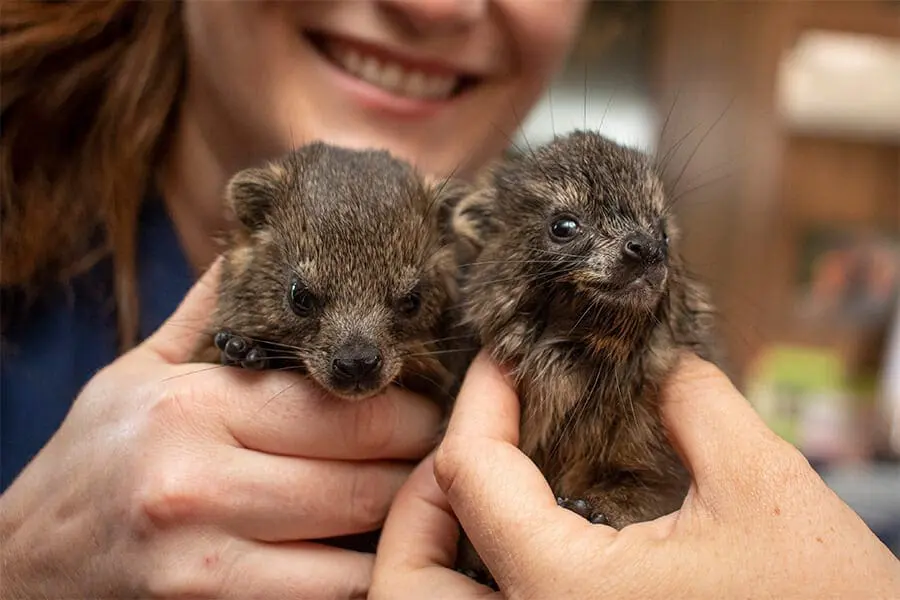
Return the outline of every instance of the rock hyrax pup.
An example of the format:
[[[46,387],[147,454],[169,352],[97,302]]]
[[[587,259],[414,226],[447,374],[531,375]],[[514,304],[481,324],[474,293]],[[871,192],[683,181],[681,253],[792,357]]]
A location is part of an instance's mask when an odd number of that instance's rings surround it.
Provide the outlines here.
[[[680,508],[690,480],[666,435],[659,411],[660,388],[682,348],[712,358],[712,309],[700,287],[688,277],[678,251],[678,232],[651,157],[617,144],[593,132],[573,132],[531,152],[502,162],[471,195],[455,206],[455,231],[481,253],[469,267],[463,290],[466,324],[472,327],[496,360],[511,367],[522,407],[520,447],[541,469],[562,505],[592,521],[620,528],[633,522],[650,520]],[[481,569],[470,546],[461,545],[460,566],[465,569]]]
[[[453,309],[459,305],[458,259],[448,215],[459,185],[425,181],[411,165],[381,150],[354,150],[317,142],[301,147],[273,162],[237,173],[227,185],[226,198],[237,220],[227,237],[218,300],[211,332],[197,351],[194,359],[242,366],[246,368],[298,368],[333,395],[351,401],[371,397],[394,381],[428,395],[438,402],[448,402],[470,356],[464,347],[473,343],[457,333]]]

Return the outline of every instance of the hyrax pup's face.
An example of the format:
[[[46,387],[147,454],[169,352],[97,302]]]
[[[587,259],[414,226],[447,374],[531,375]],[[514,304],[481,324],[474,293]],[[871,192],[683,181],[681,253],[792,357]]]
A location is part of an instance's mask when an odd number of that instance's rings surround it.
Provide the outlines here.
[[[271,192],[260,224],[247,229],[256,249],[231,262],[242,262],[235,284],[248,294],[240,309],[244,333],[269,341],[279,355],[296,358],[319,384],[338,397],[357,400],[379,393],[410,365],[427,368],[430,357],[426,345],[438,336],[435,330],[444,307],[450,303],[455,273],[452,249],[443,242],[438,220],[436,189],[423,184],[406,165],[400,164],[381,153],[341,151],[324,145],[303,149],[292,161],[246,175],[244,182],[262,178]],[[230,188],[236,207],[253,205],[245,192],[261,193],[249,185],[241,191],[239,178]]]
[[[674,227],[668,218],[662,186],[644,155],[617,145],[596,134],[580,132],[558,140],[503,167],[496,173],[493,190],[484,201],[488,205],[496,232],[487,235],[486,260],[507,261],[507,268],[518,270],[522,278],[538,283],[531,288],[537,293],[547,285],[567,284],[581,297],[644,312],[656,306],[666,289]]]

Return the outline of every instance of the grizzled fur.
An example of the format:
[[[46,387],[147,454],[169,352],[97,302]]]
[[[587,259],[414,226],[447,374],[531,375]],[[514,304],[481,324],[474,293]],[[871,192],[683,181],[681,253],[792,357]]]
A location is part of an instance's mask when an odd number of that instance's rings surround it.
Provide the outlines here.
[[[317,142],[303,147],[268,165],[239,172],[229,183],[226,194],[238,222],[228,239],[212,332],[226,331],[265,351],[268,361],[297,367],[334,394],[352,400],[372,396],[394,380],[427,394],[437,401],[447,402],[468,358],[455,350],[453,306],[459,306],[458,261],[447,219],[457,186],[424,182],[411,166],[383,151],[346,149]],[[382,352],[382,367],[373,386],[363,390],[336,389],[331,378],[335,349],[359,339]],[[197,360],[219,361],[219,349],[209,335],[195,354]],[[308,294],[310,311],[301,315],[291,308],[292,285]],[[404,300],[411,292],[418,297],[418,310],[404,312]]]
[[[659,388],[682,348],[711,359],[711,308],[699,286],[688,278],[678,253],[677,231],[666,204],[664,191],[649,157],[616,144],[595,133],[576,132],[527,154],[500,164],[478,189],[455,207],[456,232],[481,254],[469,268],[464,288],[465,318],[497,360],[513,367],[522,406],[520,447],[539,467],[562,504],[593,520],[619,528],[634,522],[650,520],[680,508],[689,483],[687,473],[667,439],[659,411]],[[634,234],[668,249],[665,257],[643,281],[623,264],[623,244]],[[573,218],[580,224],[579,233],[564,243],[551,239],[550,225],[560,217]],[[470,545],[463,543],[458,564],[462,569],[479,571],[481,566]]]

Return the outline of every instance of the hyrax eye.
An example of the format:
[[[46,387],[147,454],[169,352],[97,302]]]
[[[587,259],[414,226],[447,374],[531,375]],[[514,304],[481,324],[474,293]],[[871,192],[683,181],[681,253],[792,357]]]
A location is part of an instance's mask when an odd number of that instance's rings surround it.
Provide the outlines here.
[[[418,313],[421,306],[421,296],[419,290],[415,290],[401,297],[397,303],[397,310],[406,317],[411,317]]]
[[[550,238],[559,243],[564,243],[570,241],[576,237],[580,231],[580,225],[577,219],[570,215],[560,215],[553,218],[550,224]]]
[[[293,312],[299,316],[304,317],[309,316],[316,309],[316,300],[312,293],[299,281],[295,279],[291,283],[289,293],[289,301]]]

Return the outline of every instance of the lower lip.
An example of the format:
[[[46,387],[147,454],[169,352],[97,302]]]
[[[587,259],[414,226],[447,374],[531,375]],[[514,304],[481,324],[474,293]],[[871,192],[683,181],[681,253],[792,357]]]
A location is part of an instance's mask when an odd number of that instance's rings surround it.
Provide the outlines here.
[[[341,67],[333,62],[331,58],[324,56],[322,51],[310,40],[304,36],[307,42],[323,63],[330,75],[334,78],[339,89],[343,90],[363,107],[380,113],[402,118],[419,119],[433,117],[450,107],[454,102],[458,100],[458,96],[442,100],[429,100],[412,98],[395,95],[356,77],[347,72]]]

